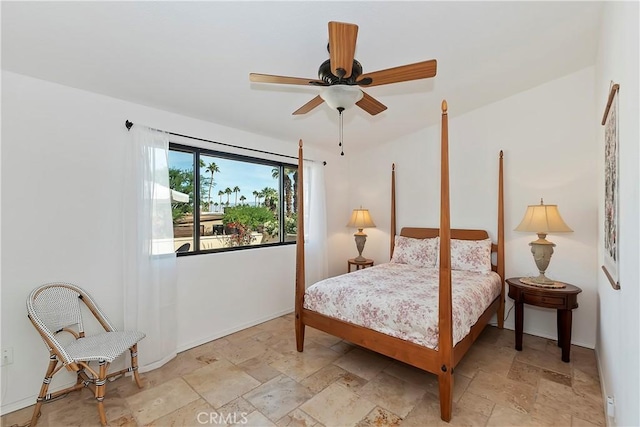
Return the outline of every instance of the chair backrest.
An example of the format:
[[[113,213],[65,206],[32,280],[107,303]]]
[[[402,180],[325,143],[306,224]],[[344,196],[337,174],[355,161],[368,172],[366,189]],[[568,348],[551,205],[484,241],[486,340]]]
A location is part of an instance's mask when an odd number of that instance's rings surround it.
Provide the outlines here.
[[[50,350],[57,354],[64,364],[70,363],[73,361],[65,350],[63,345],[56,339],[56,334],[66,328],[71,329],[75,326],[79,335],[84,337],[84,328],[82,320],[81,301],[86,305],[96,318],[107,331],[115,331],[111,324],[92,299],[84,290],[74,285],[66,283],[49,283],[34,289],[30,294],[27,300],[27,308],[28,316]]]
[[[178,253],[184,252],[188,252],[190,249],[191,244],[187,242],[180,246],[175,252]]]

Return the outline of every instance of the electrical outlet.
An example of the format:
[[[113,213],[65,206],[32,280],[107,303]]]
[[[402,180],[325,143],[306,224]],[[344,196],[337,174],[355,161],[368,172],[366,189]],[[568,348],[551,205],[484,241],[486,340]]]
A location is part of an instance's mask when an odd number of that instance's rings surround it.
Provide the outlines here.
[[[2,351],[1,366],[3,366],[8,365],[13,363],[13,348],[9,347],[5,348],[3,348]]]
[[[615,417],[615,402],[614,397],[611,396],[607,396],[607,416],[612,418]]]

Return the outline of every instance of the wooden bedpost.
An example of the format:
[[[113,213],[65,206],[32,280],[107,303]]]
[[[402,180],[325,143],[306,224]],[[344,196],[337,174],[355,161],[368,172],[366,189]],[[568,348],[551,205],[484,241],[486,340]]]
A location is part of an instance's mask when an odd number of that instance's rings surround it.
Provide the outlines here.
[[[499,172],[498,195],[498,240],[497,263],[497,272],[501,279],[501,297],[497,313],[498,321],[498,328],[503,329],[504,325],[505,299],[505,252],[504,247],[505,243],[504,232],[504,199],[503,176],[503,152],[501,149],[499,156]]]
[[[451,271],[450,228],[450,206],[449,183],[448,123],[447,102],[443,99],[442,106],[441,152],[441,191],[440,214],[440,254],[439,277],[439,333],[438,352],[441,362],[441,369],[439,375],[439,395],[442,421],[450,421],[452,414],[453,380],[453,336],[452,313]]]
[[[302,319],[302,310],[304,301],[305,285],[305,265],[304,242],[304,203],[303,180],[303,172],[304,168],[303,159],[303,143],[301,139],[299,142],[298,157],[297,184],[297,226],[296,249],[296,268],[295,291],[295,323],[296,345],[298,352],[302,352],[304,345],[305,326]]]
[[[395,163],[392,164],[391,185],[391,213],[390,236],[390,260],[393,255],[395,241],[396,229],[396,201],[395,186],[396,188],[395,179]]]

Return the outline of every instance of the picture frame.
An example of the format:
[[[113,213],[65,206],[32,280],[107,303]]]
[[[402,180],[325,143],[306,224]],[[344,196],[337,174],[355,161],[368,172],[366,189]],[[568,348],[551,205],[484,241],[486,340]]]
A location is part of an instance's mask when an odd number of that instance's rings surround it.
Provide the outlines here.
[[[604,252],[602,268],[613,289],[620,290],[620,285],[618,272],[619,260],[619,239],[620,235],[619,224],[619,163],[618,98],[619,84],[611,83],[608,98],[601,125],[605,126],[604,173],[605,182],[604,201]]]

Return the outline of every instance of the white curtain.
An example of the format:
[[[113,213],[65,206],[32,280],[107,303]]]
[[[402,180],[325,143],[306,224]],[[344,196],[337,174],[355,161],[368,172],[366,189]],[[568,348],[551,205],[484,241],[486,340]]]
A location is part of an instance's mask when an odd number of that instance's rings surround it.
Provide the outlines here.
[[[131,140],[127,143],[123,191],[124,199],[124,329],[143,331],[147,336],[139,343],[139,362],[141,371],[148,371],[157,368],[176,356],[177,338],[176,299],[177,290],[176,259],[173,241],[173,230],[168,168],[169,137],[166,133],[136,125],[130,130]]]
[[[305,284],[309,286],[327,277],[328,273],[327,239],[326,222],[326,197],[324,173],[324,165],[320,162],[304,161],[304,170],[303,189],[304,193],[305,255]]]

